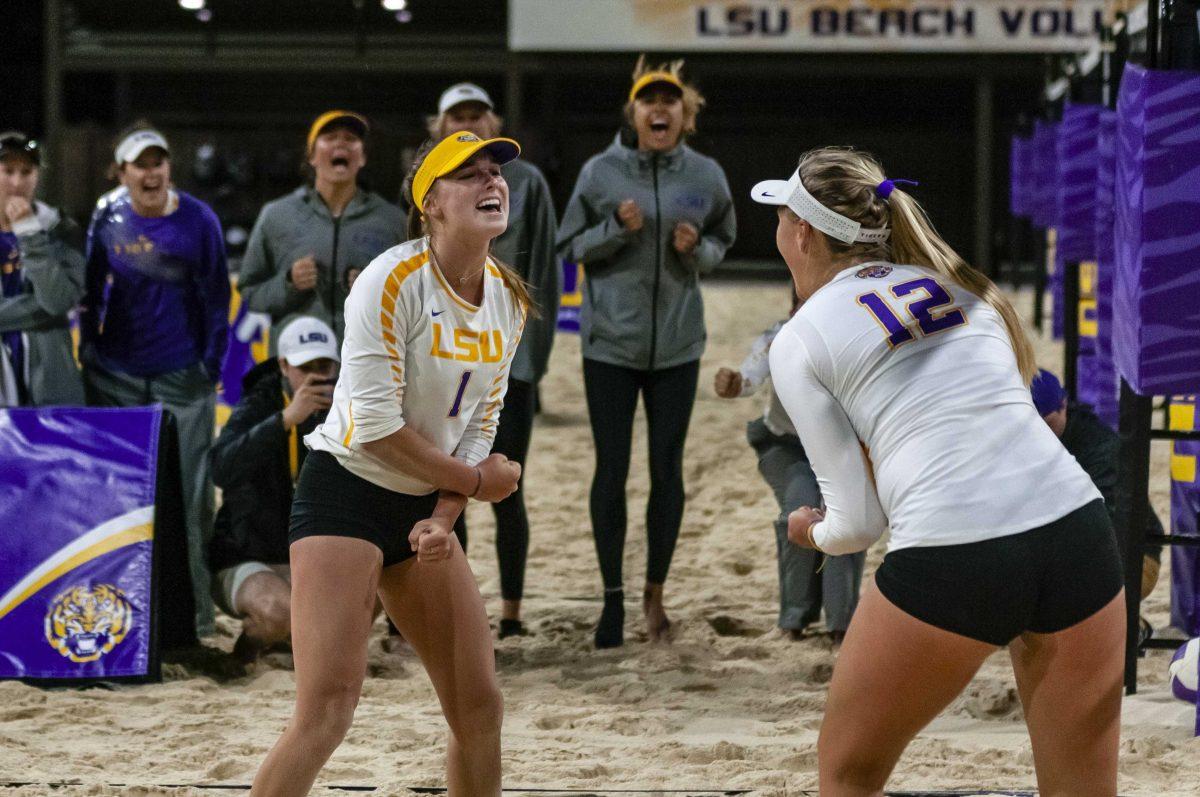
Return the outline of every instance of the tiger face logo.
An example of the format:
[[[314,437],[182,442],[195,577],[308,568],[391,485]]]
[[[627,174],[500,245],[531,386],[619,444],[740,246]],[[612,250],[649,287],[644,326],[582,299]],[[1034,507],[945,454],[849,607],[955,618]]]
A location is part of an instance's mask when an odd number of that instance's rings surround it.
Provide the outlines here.
[[[893,271],[892,266],[888,265],[876,264],[863,267],[857,271],[855,275],[857,278],[864,279],[872,278],[877,279],[886,277]]]
[[[63,656],[78,664],[97,660],[124,640],[133,625],[133,608],[121,590],[109,584],[98,584],[93,587],[79,586],[70,588],[55,599],[45,619],[45,633],[47,641]]]

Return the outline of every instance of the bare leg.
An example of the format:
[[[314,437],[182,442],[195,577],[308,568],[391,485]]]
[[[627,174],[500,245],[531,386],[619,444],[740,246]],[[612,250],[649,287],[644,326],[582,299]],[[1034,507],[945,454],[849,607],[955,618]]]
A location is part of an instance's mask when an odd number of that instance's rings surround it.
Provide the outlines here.
[[[453,550],[448,560],[422,563],[414,558],[383,571],[378,590],[388,614],[420,658],[435,688],[451,733],[447,758],[448,797],[494,797],[500,794],[501,774],[500,746],[503,703],[495,672],[494,652],[485,606],[464,553],[455,538],[451,538]]]
[[[367,541],[344,537],[317,536],[300,539],[290,547],[293,591],[291,604],[297,699],[293,717],[257,773],[250,793],[255,797],[290,797],[307,794],[323,765],[341,742],[352,721],[366,669],[367,646],[382,559],[381,550]]]
[[[1068,629],[1052,634],[1025,633],[1009,647],[1031,738],[1040,794],[1044,797],[1111,797],[1116,794],[1125,626],[1123,591],[1103,609]]]
[[[663,584],[653,584],[646,581],[643,597],[643,609],[649,641],[670,641],[671,623],[666,614],[663,599]]]
[[[883,794],[884,784],[909,741],[965,687],[984,660],[997,649],[993,646],[936,628],[907,614],[886,599],[871,582],[852,620],[834,670],[818,744],[819,783],[822,797],[876,797]]]

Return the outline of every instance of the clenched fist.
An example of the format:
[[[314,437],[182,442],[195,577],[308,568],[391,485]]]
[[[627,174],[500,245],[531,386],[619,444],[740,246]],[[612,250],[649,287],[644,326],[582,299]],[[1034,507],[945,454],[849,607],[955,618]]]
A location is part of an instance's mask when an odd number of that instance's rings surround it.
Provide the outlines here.
[[[644,217],[641,209],[633,199],[628,199],[620,203],[617,209],[617,217],[624,228],[630,232],[636,232],[642,229],[644,225]]]
[[[297,260],[291,265],[291,282],[298,291],[310,290],[316,287],[318,275],[318,266],[312,254]]]
[[[675,251],[681,255],[690,255],[696,247],[699,241],[699,231],[695,226],[687,222],[680,222],[674,227],[672,244]]]
[[[740,397],[744,380],[742,374],[738,371],[722,367],[717,372],[714,382],[714,390],[719,397],[726,398],[735,398]]]

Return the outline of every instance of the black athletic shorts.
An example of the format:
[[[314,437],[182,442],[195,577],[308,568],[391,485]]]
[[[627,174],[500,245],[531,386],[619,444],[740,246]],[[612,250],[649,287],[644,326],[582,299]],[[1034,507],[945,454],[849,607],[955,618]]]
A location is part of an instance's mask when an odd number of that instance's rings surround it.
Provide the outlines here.
[[[289,544],[308,536],[340,536],[367,540],[382,550],[384,567],[400,563],[415,555],[407,537],[417,522],[430,518],[438,500],[438,491],[420,496],[396,492],[363,479],[342,466],[333,455],[322,451],[310,451],[305,459],[294,496],[289,526]],[[460,517],[454,528],[465,551],[465,526]]]
[[[877,588],[890,601],[911,616],[938,628],[997,646],[1005,646],[1023,632],[1052,633],[1071,627],[1106,606],[1122,589],[1123,579],[1115,535],[1103,501],[1098,499],[1057,520],[1030,531],[970,544],[907,548],[888,553],[875,575]]]

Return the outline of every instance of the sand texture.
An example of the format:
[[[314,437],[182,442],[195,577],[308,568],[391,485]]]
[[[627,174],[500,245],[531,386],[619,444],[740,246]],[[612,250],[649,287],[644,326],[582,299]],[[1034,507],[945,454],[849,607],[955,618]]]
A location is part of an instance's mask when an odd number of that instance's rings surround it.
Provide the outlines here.
[[[542,390],[544,409],[535,429],[526,482],[532,533],[524,613],[533,636],[496,643],[506,710],[504,741],[505,784],[510,788],[751,790],[761,795],[795,795],[816,787],[815,744],[835,655],[823,636],[795,643],[776,632],[776,554],[771,522],[777,510],[744,437],[745,422],[762,411],[758,398],[722,401],[710,387],[717,366],[739,364],[755,335],[787,312],[787,289],[781,284],[712,284],[705,288],[709,336],[685,460],[688,507],[666,594],[668,609],[679,630],[674,643],[649,645],[642,630],[638,598],[645,564],[644,507],[648,489],[645,426],[639,412],[628,491],[630,524],[626,554],[627,645],[599,653],[590,645],[601,589],[586,507],[593,462],[576,337],[560,335]],[[0,780],[34,782],[29,786],[0,788],[0,795],[170,795],[230,793],[159,784],[248,784],[292,709],[294,682],[287,655],[275,654],[243,678],[220,683],[180,665],[169,665],[161,685],[85,690],[46,690],[0,681]],[[352,731],[322,773],[314,794],[337,794],[328,785],[378,785],[377,795],[406,794],[406,787],[441,786],[446,731],[429,682],[415,657],[384,651],[382,622],[371,643],[370,672]],[[914,741],[899,763],[892,789],[1030,789],[1035,785],[1032,759],[1007,655],[995,655],[958,699]],[[1126,701],[1121,757],[1121,792],[1128,795],[1195,795],[1200,783],[1200,742],[1191,738],[1192,709],[1166,694],[1167,652],[1155,652],[1141,662],[1141,694]],[[499,590],[490,510],[472,504],[470,557],[493,618],[499,614]],[[1167,446],[1155,443],[1152,500],[1161,517],[1168,517]],[[1166,568],[1144,613],[1161,628],[1169,608]],[[1061,373],[1061,345],[1043,339],[1036,342],[1043,362]],[[240,624],[222,617],[214,644],[230,649]],[[879,544],[867,556],[868,578],[883,556]],[[51,789],[56,781],[77,781],[74,787]]]

